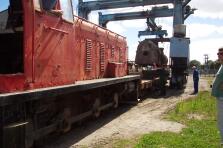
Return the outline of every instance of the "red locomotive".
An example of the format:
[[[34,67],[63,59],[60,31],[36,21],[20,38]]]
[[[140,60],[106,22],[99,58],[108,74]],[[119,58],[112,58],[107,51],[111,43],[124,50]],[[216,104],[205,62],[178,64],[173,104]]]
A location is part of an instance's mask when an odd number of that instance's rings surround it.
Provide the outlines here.
[[[32,1],[27,2],[17,5],[22,2],[22,1],[17,0],[12,2],[12,5],[9,7],[7,24],[5,29],[2,28],[1,39],[2,50],[1,59],[0,92],[10,92],[31,89],[63,85],[72,84],[79,80],[96,79],[106,77],[115,77],[127,75],[127,47],[125,38],[101,27],[76,16],[73,17],[71,3],[68,1],[60,3],[60,1],[57,2],[57,8],[52,8],[56,10],[41,10],[39,1],[35,1],[35,9],[33,9]],[[14,10],[13,5],[20,6]],[[11,21],[15,24],[10,25]]]
[[[130,95],[135,100],[138,94],[138,85],[141,78],[137,75],[127,75],[127,46],[125,38],[113,32],[73,15],[73,12],[71,0],[52,0],[52,7],[47,3],[51,0],[9,0],[9,7],[0,13],[0,53],[0,131],[0,147],[30,147],[34,145],[37,140],[54,131],[60,131],[65,132],[69,130],[72,123],[83,119],[90,115],[99,116],[101,110],[112,106],[117,108],[119,99],[123,99]],[[10,141],[13,137],[14,141]]]

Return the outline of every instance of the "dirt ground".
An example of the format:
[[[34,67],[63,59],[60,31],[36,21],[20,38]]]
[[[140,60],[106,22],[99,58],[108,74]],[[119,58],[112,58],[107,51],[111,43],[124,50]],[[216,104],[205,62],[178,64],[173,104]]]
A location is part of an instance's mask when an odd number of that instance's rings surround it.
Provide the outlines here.
[[[46,147],[63,148],[96,147],[112,147],[111,143],[117,139],[124,138],[124,139],[137,137],[137,136],[155,131],[164,131],[179,132],[186,126],[175,122],[167,121],[162,119],[162,115],[175,106],[177,102],[181,101],[188,98],[193,95],[189,95],[193,92],[193,82],[191,77],[189,77],[187,85],[184,90],[169,90],[168,88],[167,95],[163,98],[149,97],[142,101],[136,105],[125,105],[121,106],[117,109],[113,109],[106,112],[98,119],[84,123],[80,126],[75,126],[73,130],[67,134],[60,137],[57,141],[52,143]],[[209,88],[207,81],[203,78],[201,78],[199,84],[199,90],[208,90]]]

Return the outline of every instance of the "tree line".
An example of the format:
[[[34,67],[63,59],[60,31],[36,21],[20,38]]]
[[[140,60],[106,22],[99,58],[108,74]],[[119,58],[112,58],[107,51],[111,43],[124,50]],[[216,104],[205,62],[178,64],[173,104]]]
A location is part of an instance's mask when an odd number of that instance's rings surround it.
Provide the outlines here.
[[[209,73],[213,74],[217,72],[217,71],[221,65],[219,61],[217,59],[216,61],[208,60],[207,63],[202,63],[202,65],[199,61],[195,60],[191,60],[189,63],[189,67],[192,68],[192,66],[196,66],[199,70],[205,73]]]

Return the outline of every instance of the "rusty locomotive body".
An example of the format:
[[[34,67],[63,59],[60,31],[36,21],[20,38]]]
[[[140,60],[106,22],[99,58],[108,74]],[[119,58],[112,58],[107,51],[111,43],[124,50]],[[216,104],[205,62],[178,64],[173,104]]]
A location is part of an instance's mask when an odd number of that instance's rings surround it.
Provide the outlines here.
[[[144,39],[146,40],[141,41],[138,46],[137,49],[136,54],[135,63],[141,66],[149,66],[147,65],[153,66],[155,65],[161,67],[163,65],[167,65],[168,61],[168,59],[166,55],[164,55],[163,50],[163,48],[159,48],[157,44],[156,44],[152,41],[148,39]]]
[[[15,14],[13,9],[11,7],[11,14],[8,10],[8,17],[7,24],[13,22],[16,24],[8,25],[1,29],[1,59],[0,92],[8,92],[19,91],[37,88],[42,88],[61,85],[72,84],[79,80],[84,80],[108,77],[122,76],[127,75],[127,65],[126,61],[127,57],[127,47],[125,38],[121,36],[78,17],[73,17],[72,8],[66,10],[72,17],[68,16],[52,11],[45,11],[40,9],[37,1],[36,0],[35,10],[31,0],[22,4]],[[118,67],[116,74],[109,70],[113,67]],[[10,17],[10,15],[19,15],[15,17]],[[24,17],[17,17],[21,14]],[[68,8],[69,3],[65,4]],[[62,6],[60,8],[63,12]],[[19,28],[22,30],[15,30]]]
[[[97,117],[100,115],[100,111],[109,107],[117,107],[120,100],[126,98],[137,99],[140,79],[139,75],[127,75],[127,46],[125,38],[113,32],[73,15],[72,4],[70,0],[56,0],[54,6],[49,9],[44,6],[45,0],[9,0],[9,7],[0,13],[0,20],[1,24],[0,33],[0,61],[0,139],[1,147],[31,147],[38,144],[38,140],[55,131],[66,132],[70,129],[72,123],[79,121],[91,115]]]

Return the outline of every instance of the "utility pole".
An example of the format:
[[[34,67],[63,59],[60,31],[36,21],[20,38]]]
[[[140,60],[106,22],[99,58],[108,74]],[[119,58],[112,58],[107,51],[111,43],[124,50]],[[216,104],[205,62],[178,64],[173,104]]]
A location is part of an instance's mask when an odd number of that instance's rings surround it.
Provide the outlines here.
[[[205,73],[209,73],[209,69],[208,62],[209,57],[208,54],[204,54],[205,65],[204,69],[205,67]]]

